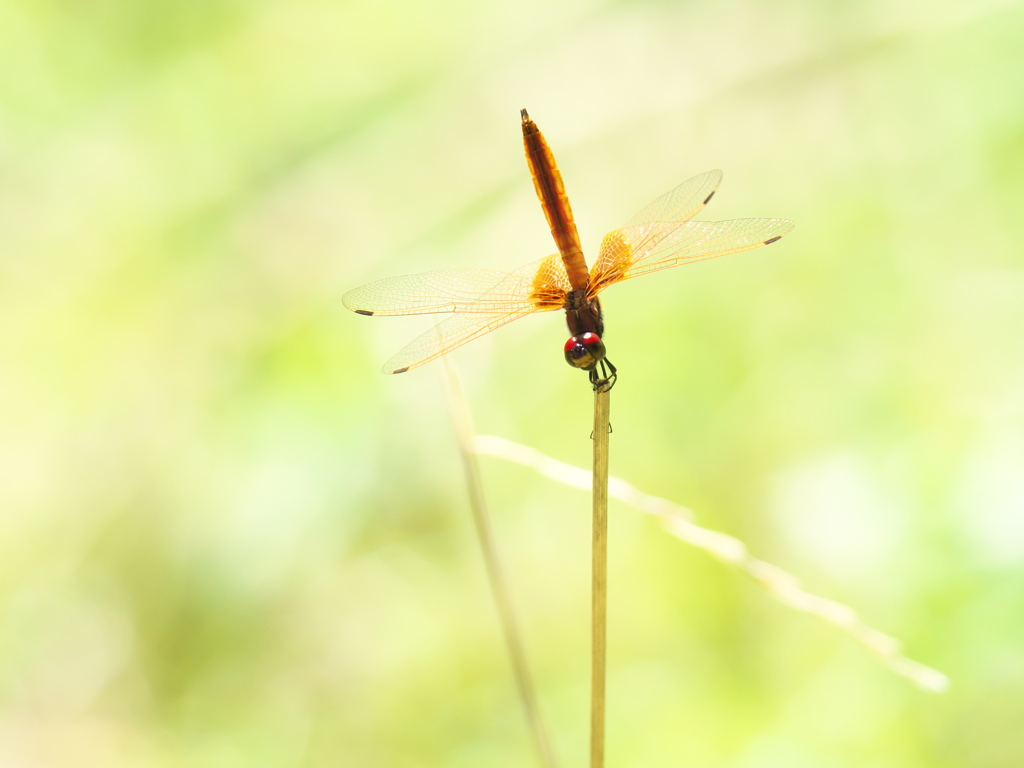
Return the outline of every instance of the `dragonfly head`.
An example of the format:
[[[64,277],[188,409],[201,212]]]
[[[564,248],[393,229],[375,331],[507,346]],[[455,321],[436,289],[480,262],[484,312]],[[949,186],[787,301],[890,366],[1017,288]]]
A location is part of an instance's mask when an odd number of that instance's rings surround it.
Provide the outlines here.
[[[597,334],[589,331],[571,337],[564,346],[565,359],[573,367],[589,371],[594,369],[600,361],[605,358],[606,350],[602,340]]]

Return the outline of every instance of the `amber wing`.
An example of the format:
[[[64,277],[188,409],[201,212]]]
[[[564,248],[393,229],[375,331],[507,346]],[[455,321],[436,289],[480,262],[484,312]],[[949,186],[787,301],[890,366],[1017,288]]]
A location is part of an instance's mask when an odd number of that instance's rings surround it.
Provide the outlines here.
[[[400,373],[428,362],[501,326],[533,312],[559,309],[564,303],[568,280],[557,254],[509,272],[477,269],[450,269],[389,278],[365,285],[344,295],[343,302],[347,308],[361,314],[387,316],[444,313],[455,313],[412,341],[384,365],[385,373]]]
[[[652,203],[631,219],[627,226],[605,236],[597,259],[591,271],[590,296],[595,296],[610,285],[637,276],[687,263],[752,249],[774,242],[792,230],[794,225],[790,220],[762,218],[730,220],[721,222],[687,221],[710,200],[721,177],[720,171],[711,171],[689,180]],[[673,216],[683,217],[672,221]]]

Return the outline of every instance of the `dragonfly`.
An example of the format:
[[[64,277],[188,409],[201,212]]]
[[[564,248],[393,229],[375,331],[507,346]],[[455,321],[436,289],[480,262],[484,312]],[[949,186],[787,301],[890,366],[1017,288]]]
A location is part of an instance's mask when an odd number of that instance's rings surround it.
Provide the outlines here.
[[[720,170],[711,170],[689,179],[649,204],[622,226],[604,236],[594,265],[588,269],[562,177],[548,143],[524,108],[521,117],[526,158],[533,182],[558,252],[509,272],[486,269],[446,269],[382,279],[345,293],[343,305],[361,315],[390,316],[448,313],[452,314],[408,344],[384,364],[384,373],[395,374],[412,370],[521,317],[539,312],[563,310],[571,336],[564,346],[564,357],[571,366],[588,372],[594,389],[612,387],[618,372],[606,356],[603,315],[599,295],[612,284],[673,267],[773,244],[793,229],[793,221],[773,218],[752,218],[713,222],[692,220],[710,201],[723,178]]]

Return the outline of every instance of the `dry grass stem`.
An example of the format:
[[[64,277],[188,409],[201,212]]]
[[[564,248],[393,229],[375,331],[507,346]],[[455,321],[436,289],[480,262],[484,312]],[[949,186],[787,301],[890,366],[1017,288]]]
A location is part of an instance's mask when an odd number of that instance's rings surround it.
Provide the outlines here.
[[[592,635],[591,664],[591,734],[590,757],[591,768],[604,768],[607,607],[607,521],[610,400],[610,388],[596,387],[594,407],[592,493],[592,612],[591,621]]]
[[[471,418],[462,386],[450,364],[446,364],[449,401],[458,446],[463,465],[474,523],[509,656],[519,696],[540,763],[545,768],[555,768],[557,764],[543,721],[527,662],[521,633],[519,629],[494,537],[473,444]]]
[[[816,616],[841,629],[882,660],[893,671],[907,678],[921,689],[937,693],[947,690],[950,681],[943,673],[907,658],[901,654],[901,644],[897,639],[865,625],[851,607],[814,595],[804,590],[796,577],[777,567],[750,555],[744,543],[734,537],[698,526],[693,511],[665,499],[645,494],[626,482],[613,477],[609,480],[608,491],[611,497],[659,518],[666,529],[679,538],[708,552],[718,559],[745,572],[779,601],[793,608]],[[591,473],[548,457],[532,448],[494,436],[476,436],[473,443],[477,453],[493,456],[527,466],[546,476],[568,485],[585,489],[591,486]]]

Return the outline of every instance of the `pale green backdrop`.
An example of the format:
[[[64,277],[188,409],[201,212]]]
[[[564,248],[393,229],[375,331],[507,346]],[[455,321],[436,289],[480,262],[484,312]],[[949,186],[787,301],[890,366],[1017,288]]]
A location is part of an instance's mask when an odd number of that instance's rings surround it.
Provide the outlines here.
[[[854,606],[868,623],[905,640],[906,654],[951,676],[947,694],[922,693],[832,627],[776,603],[752,582],[622,505],[612,506],[608,768],[1017,768],[1024,763],[1024,137],[1024,6],[1010,2],[468,2],[10,0],[0,5],[0,765],[13,768],[535,767],[472,532],[438,364],[392,378],[379,365],[427,324],[419,319],[366,319],[343,309],[342,293],[374,278],[451,266],[515,267],[553,251],[522,157],[518,110],[527,106],[558,155],[587,251],[654,197],[695,173],[722,167],[726,181],[702,218],[787,217],[798,227],[776,246],[630,281],[606,293],[607,342],[621,375],[613,396],[612,471],[646,491],[693,507],[705,525],[743,539],[754,554],[796,573],[811,590]],[[484,478],[561,765],[584,765],[587,739],[588,497],[522,468],[483,459]],[[552,314],[524,319],[454,354],[480,432],[511,438],[575,465],[589,460],[590,396],[585,377],[562,362],[563,320]]]

